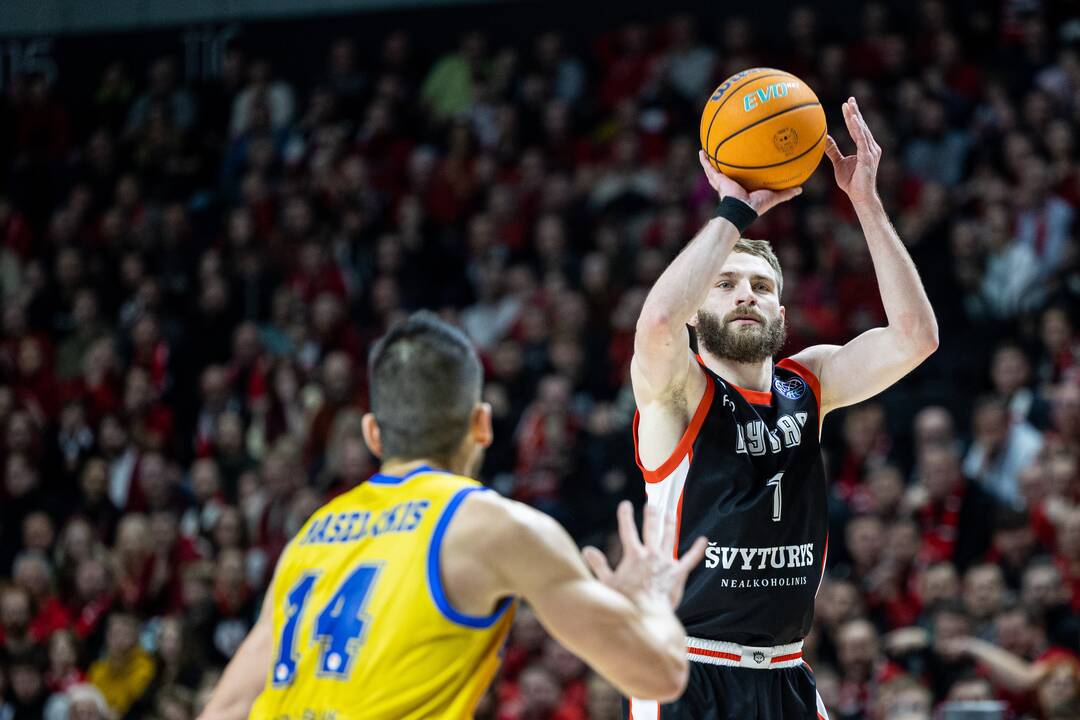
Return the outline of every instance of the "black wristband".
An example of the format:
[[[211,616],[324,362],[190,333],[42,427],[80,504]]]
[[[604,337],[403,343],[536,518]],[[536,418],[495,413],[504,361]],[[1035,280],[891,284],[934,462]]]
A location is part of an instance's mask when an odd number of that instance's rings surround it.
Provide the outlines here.
[[[716,208],[715,217],[726,219],[734,225],[739,230],[740,234],[758,217],[758,213],[746,202],[736,198],[729,196],[723,198]]]

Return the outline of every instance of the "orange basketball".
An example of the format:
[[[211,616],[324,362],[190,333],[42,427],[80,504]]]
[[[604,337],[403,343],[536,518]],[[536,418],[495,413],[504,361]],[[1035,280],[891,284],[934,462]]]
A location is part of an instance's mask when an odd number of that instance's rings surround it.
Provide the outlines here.
[[[778,190],[799,186],[814,172],[824,153],[827,127],[824,112],[816,95],[803,81],[787,72],[770,68],[753,68],[738,73],[725,80],[714,92],[706,104],[701,118],[700,133],[701,143],[713,166],[749,190],[764,188]]]

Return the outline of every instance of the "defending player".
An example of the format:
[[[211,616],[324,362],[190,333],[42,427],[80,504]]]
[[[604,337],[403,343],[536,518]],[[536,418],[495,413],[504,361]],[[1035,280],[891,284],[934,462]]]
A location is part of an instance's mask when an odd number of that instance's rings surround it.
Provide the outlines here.
[[[684,630],[673,614],[690,568],[704,556],[703,538],[678,562],[659,548],[674,541],[674,524],[647,510],[641,544],[628,503],[619,507],[619,528],[625,556],[614,572],[595,548],[585,553],[601,580],[592,578],[568,534],[548,516],[487,491],[470,477],[492,439],[490,407],[480,402],[483,370],[465,336],[430,313],[418,313],[377,342],[368,360],[373,410],[363,420],[364,439],[382,462],[380,474],[316,511],[283,553],[257,623],[226,670],[202,717],[209,720],[250,717],[301,720],[389,720],[469,717],[498,667],[498,653],[511,623],[515,596],[528,600],[549,632],[625,692],[676,698],[682,691],[687,673]]]
[[[633,700],[630,708],[633,719],[792,720],[825,716],[809,667],[802,661],[801,642],[809,630],[827,551],[826,487],[819,442],[821,420],[829,411],[864,400],[886,389],[916,367],[937,348],[937,323],[913,264],[877,197],[875,179],[881,152],[852,97],[843,106],[844,119],[858,152],[844,157],[831,136],[826,148],[838,184],[851,199],[869,245],[888,324],[865,332],[843,346],[815,345],[775,364],[772,359],[785,340],[781,269],[767,242],[740,240],[740,233],[758,215],[798,194],[799,190],[748,192],[700,159],[710,182],[722,198],[716,215],[668,267],[647,296],[637,327],[631,378],[639,412],[635,425],[635,444],[650,504],[678,522],[676,557],[689,548],[689,539],[704,535],[710,541],[705,561],[691,573],[678,614],[689,634],[690,680],[682,699],[667,705]],[[690,352],[687,325],[693,326],[700,355]]]

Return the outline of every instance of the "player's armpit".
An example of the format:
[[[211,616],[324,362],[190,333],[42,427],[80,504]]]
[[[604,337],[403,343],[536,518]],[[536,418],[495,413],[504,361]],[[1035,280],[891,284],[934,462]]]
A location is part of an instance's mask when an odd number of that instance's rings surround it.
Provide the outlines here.
[[[666,700],[679,696],[685,684],[687,671],[684,631],[669,607],[640,608],[623,595],[597,581],[588,570],[574,542],[556,521],[533,509],[490,493],[474,493],[465,501],[448,530],[443,553],[444,585],[451,596],[468,581],[473,588],[465,593],[474,597],[479,585],[485,585],[486,598],[477,609],[493,605],[501,597],[513,594],[530,602],[542,624],[560,642],[628,695]],[[478,567],[461,572],[474,562]]]
[[[688,425],[694,409],[700,403],[709,382],[688,350],[684,350],[685,368],[665,387],[659,388],[645,378],[636,354],[631,364],[631,375],[635,398],[639,413],[637,437],[637,451],[643,466],[651,470],[662,466],[675,450]]]
[[[689,350],[689,333],[684,325],[669,326],[665,319],[653,319],[644,312],[636,325],[634,353],[631,363],[631,379],[636,401],[639,406],[663,399],[671,394],[673,390],[684,386],[695,361]]]
[[[917,343],[894,327],[881,327],[866,331],[842,346],[832,345],[819,345],[808,347],[791,358],[810,369],[818,378],[821,390],[821,414],[871,398],[893,385],[921,364],[935,350],[934,346]]]

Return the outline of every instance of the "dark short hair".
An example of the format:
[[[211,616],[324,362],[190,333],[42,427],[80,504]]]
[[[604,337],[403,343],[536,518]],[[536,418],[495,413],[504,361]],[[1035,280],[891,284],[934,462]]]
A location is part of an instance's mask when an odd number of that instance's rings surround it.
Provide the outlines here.
[[[483,371],[475,350],[465,335],[430,311],[419,311],[389,331],[375,343],[369,355],[368,368],[372,411],[379,426],[383,458],[414,459],[423,458],[446,459],[451,457],[467,433],[472,413],[481,396]]]

